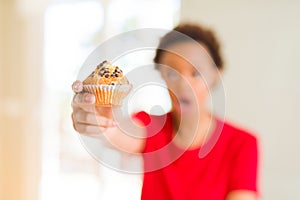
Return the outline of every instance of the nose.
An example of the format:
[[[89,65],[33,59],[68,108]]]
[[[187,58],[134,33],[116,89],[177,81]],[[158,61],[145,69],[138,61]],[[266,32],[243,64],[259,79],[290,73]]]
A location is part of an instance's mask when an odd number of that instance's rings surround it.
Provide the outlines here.
[[[190,79],[191,79],[190,77],[186,76],[180,76],[180,77],[177,81],[177,88],[179,92],[192,92],[192,88],[193,86]]]

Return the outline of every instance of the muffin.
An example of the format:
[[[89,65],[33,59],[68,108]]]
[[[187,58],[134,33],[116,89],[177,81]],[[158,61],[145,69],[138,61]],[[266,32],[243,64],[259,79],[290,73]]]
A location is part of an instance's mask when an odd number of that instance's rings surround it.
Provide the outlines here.
[[[103,62],[99,64],[96,68],[83,82],[83,91],[90,93],[95,95],[96,100],[95,105],[106,106],[119,106],[122,104],[122,100],[126,97],[132,87],[128,80],[124,75],[121,69],[117,66],[113,65],[107,61],[103,61]]]

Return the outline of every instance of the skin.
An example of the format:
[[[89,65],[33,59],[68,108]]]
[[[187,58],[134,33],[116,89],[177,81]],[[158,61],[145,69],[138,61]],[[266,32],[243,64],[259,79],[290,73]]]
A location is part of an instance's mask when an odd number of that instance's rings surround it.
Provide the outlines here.
[[[159,70],[168,87],[173,106],[172,113],[174,120],[173,135],[179,136],[174,138],[174,143],[180,147],[192,149],[200,146],[211,133],[214,127],[214,123],[211,112],[206,108],[206,102],[209,96],[209,93],[213,88],[217,81],[219,76],[218,71],[206,49],[205,46],[189,42],[185,42],[175,44],[169,47],[169,52],[165,52],[161,57]],[[139,153],[143,150],[145,143],[143,136],[145,136],[145,129],[141,126],[136,126],[135,132],[141,137],[133,137],[123,132],[118,128],[117,124],[111,116],[111,109],[107,108],[98,108],[97,112],[94,106],[95,98],[92,94],[82,93],[77,93],[74,97],[72,104],[73,112],[72,117],[75,130],[83,134],[93,137],[99,137],[103,135],[117,148],[132,153]],[[226,200],[256,200],[257,198],[254,192],[245,190],[237,190],[231,192],[227,195]],[[72,87],[75,92],[80,92],[82,87],[80,82],[74,82]],[[194,134],[190,134],[193,129]]]
[[[172,45],[169,49],[169,52],[164,53],[160,61],[163,66],[170,66],[168,67],[159,67],[162,76],[168,87],[172,102],[173,107],[174,125],[174,132],[173,134],[178,136],[174,140],[177,145],[186,148],[198,148],[204,141],[205,137],[212,132],[214,125],[210,111],[206,109],[206,104],[210,91],[217,80],[218,72],[205,48],[204,48],[197,43],[186,42]]]
[[[110,143],[112,145],[118,149],[130,153],[137,153],[141,152],[144,147],[145,142],[144,138],[145,134],[145,129],[140,126],[134,126],[134,130],[131,131],[140,136],[138,137],[134,137],[122,131],[112,117],[112,109],[105,107],[97,107],[96,109],[94,105],[95,101],[95,96],[91,94],[87,93],[77,93],[74,97],[72,103],[73,112],[72,115],[73,125],[75,130],[84,135],[100,139],[104,136]],[[81,87],[81,83],[77,82],[73,87],[74,88]],[[137,121],[135,123],[139,125],[141,123]]]

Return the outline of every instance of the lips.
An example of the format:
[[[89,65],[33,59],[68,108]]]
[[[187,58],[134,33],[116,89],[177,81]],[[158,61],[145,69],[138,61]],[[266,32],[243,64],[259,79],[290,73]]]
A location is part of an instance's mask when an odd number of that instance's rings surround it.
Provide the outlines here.
[[[197,110],[196,106],[194,96],[193,98],[192,94],[184,93],[178,94],[178,93],[176,94],[172,92],[170,92],[170,94],[172,101],[174,111],[178,112],[179,113],[184,114],[193,113],[196,108]]]

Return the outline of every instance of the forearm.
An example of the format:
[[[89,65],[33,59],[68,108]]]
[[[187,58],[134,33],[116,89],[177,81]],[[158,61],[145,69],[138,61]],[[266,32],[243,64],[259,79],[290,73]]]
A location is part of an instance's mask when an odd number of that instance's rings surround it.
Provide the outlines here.
[[[226,200],[258,200],[258,198],[255,192],[251,191],[243,190],[236,190],[231,192],[227,195]]]
[[[130,153],[140,153],[143,151],[145,144],[146,129],[138,122],[132,123],[130,119],[126,120],[126,125],[123,123],[113,128],[105,129],[104,128],[103,134],[110,144],[117,149],[123,151]],[[131,123],[130,125],[128,124]]]
[[[145,139],[143,138],[135,137],[126,133],[122,131],[106,131],[108,132],[104,132],[104,136],[113,147],[121,151],[124,151],[130,153],[140,153],[143,151],[145,143]]]

